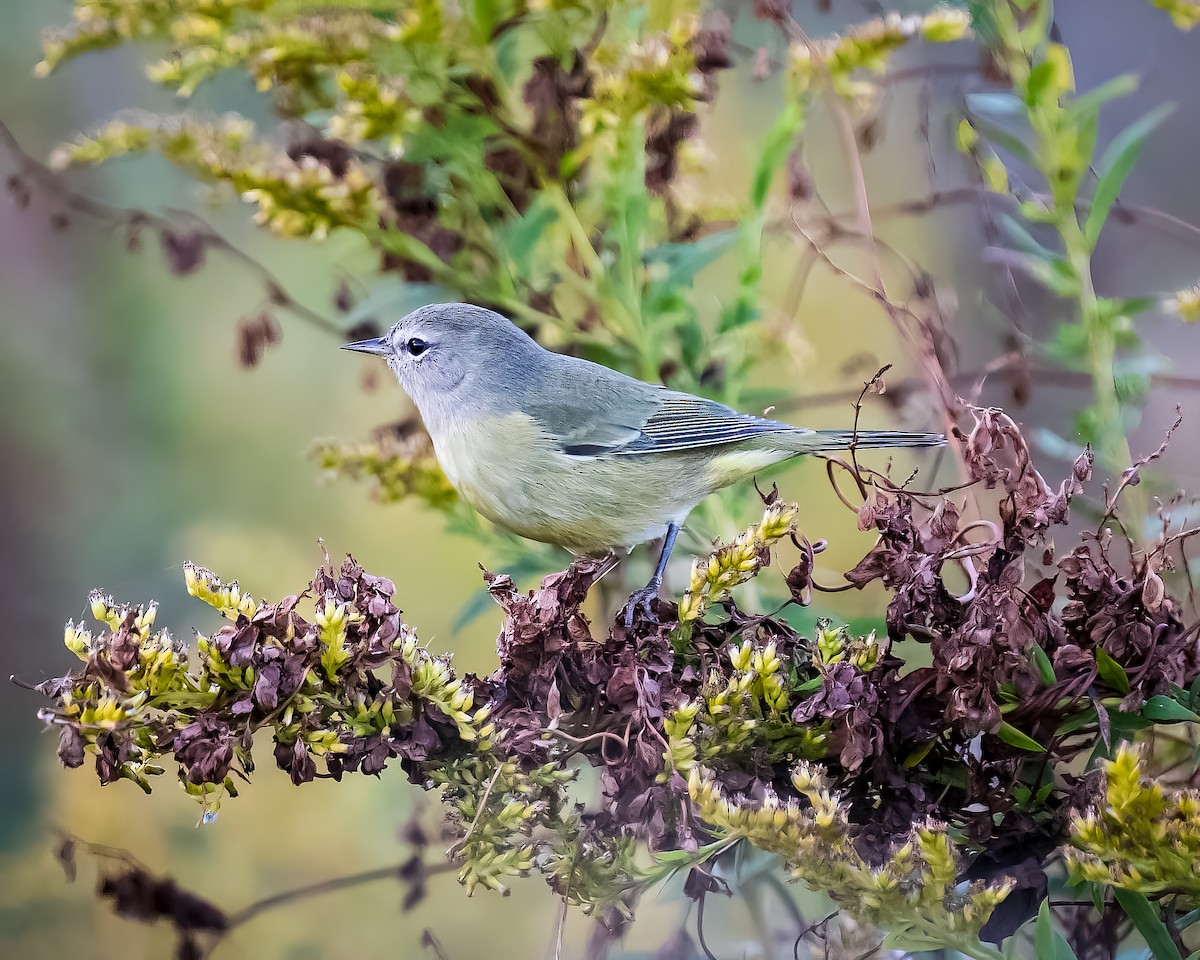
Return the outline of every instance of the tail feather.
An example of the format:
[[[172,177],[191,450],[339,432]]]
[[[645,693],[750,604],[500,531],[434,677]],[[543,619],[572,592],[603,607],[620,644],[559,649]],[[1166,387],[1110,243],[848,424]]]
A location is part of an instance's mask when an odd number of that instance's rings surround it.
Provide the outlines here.
[[[858,449],[903,448],[923,448],[944,446],[946,442],[946,436],[938,434],[896,431],[844,430],[820,430],[811,435],[812,446],[809,451],[815,453],[847,449],[852,446]]]

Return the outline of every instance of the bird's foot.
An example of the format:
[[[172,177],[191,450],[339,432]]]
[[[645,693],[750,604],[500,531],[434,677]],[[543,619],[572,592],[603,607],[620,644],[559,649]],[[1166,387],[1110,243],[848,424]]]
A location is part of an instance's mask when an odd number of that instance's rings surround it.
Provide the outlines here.
[[[649,622],[653,623],[658,622],[651,605],[657,598],[661,581],[657,578],[651,580],[648,584],[631,595],[624,609],[624,623],[627,631],[631,629],[636,612],[640,608]]]

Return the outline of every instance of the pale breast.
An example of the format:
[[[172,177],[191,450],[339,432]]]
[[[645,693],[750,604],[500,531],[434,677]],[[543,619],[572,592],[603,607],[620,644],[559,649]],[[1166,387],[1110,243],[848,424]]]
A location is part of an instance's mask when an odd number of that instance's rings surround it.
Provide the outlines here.
[[[528,415],[514,413],[462,424],[440,431],[433,441],[440,463],[458,492],[484,516],[520,536],[561,546],[576,554],[598,555],[661,536],[670,522],[681,522],[696,504],[714,490],[710,456],[688,452],[664,455],[577,457],[564,455]]]

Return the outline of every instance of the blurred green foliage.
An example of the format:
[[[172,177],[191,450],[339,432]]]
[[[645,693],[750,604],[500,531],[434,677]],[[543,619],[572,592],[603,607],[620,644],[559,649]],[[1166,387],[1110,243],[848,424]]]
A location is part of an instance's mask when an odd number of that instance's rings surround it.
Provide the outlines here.
[[[760,389],[756,372],[780,341],[763,319],[763,247],[778,224],[778,186],[785,180],[789,205],[806,200],[801,146],[811,110],[818,101],[861,117],[878,93],[874,75],[909,41],[951,42],[967,35],[967,17],[942,7],[922,15],[881,17],[833,39],[809,39],[779,11],[785,68],[766,72],[787,103],[760,144],[735,145],[753,155],[734,204],[709,202],[699,185],[706,161],[693,139],[696,121],[730,58],[729,24],[705,19],[699,2],[415,2],[399,13],[391,2],[267,0],[77,0],[73,26],[46,35],[41,73],[48,74],[82,53],[134,41],[173,51],[149,66],[149,79],[187,98],[224,71],[243,74],[272,99],[279,126],[259,130],[239,116],[125,116],[51,155],[58,170],[158,152],[222,195],[251,204],[257,221],[282,237],[354,236],[376,255],[385,277],[346,318],[346,326],[379,318],[372,299],[399,276],[407,290],[436,299],[449,293],[506,311],[551,346],[733,404],[768,403],[781,395]],[[1004,219],[1010,259],[1077,310],[1043,349],[1053,360],[1088,370],[1096,400],[1078,426],[1116,468],[1129,462],[1122,408],[1144,394],[1146,366],[1124,365],[1118,351],[1138,345],[1131,321],[1162,298],[1100,298],[1091,285],[1091,253],[1141,147],[1163,112],[1148,113],[1095,157],[1098,108],[1133,85],[1123,78],[1076,97],[1068,50],[1050,37],[1050,2],[968,3],[980,38],[1007,75],[1013,94],[974,97],[958,143],[978,160],[982,181],[995,192],[1018,197],[1023,221]],[[731,747],[779,708],[766,650],[735,666],[736,676],[706,704],[707,718],[675,714],[667,760],[685,773],[696,755]],[[320,443],[313,454],[323,470],[374,480],[384,501],[412,496],[450,513],[452,528],[480,532],[479,523],[460,510],[426,449],[408,442],[407,426],[399,443]],[[787,840],[799,814],[733,806],[698,782],[693,797],[729,835]],[[925,833],[917,860],[870,882],[906,884],[925,870],[947,897],[957,873],[946,836]],[[739,540],[713,555],[714,569],[697,568],[689,595],[700,607],[758,571],[738,567],[748,543]],[[723,258],[733,271],[716,305],[695,295],[696,277]],[[1026,163],[1044,179],[1044,195],[1015,187],[1002,151]],[[1037,921],[1038,956],[1064,955],[1048,916]],[[594,859],[622,876],[632,871],[630,849]],[[991,903],[971,914],[970,937],[929,941],[982,949],[973,936]],[[1155,2],[1185,27],[1194,22],[1192,4]],[[1021,750],[1041,747],[1007,723],[998,735]],[[1195,314],[1195,293],[1186,289],[1173,299],[1181,318]],[[786,845],[778,851],[817,876],[821,865]],[[1023,120],[1022,136],[1008,135],[996,116]],[[473,789],[496,773],[490,768],[466,770]],[[897,915],[872,902],[866,916],[897,923]],[[482,882],[529,867],[519,856]],[[844,833],[831,838],[831,849],[853,861]],[[1054,230],[1056,250],[1034,236],[1040,226]],[[526,570],[554,562],[542,554]]]

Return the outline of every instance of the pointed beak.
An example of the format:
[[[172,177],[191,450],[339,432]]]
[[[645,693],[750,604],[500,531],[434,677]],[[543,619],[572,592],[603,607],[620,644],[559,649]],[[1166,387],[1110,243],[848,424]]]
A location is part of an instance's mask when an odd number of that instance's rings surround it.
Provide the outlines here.
[[[342,345],[340,349],[356,352],[383,356],[390,353],[390,347],[383,338],[371,338],[348,343]]]

